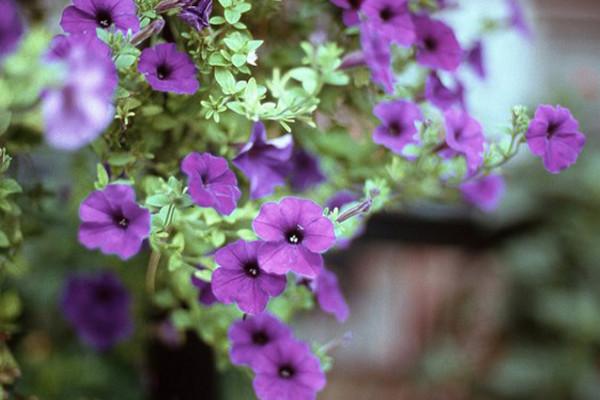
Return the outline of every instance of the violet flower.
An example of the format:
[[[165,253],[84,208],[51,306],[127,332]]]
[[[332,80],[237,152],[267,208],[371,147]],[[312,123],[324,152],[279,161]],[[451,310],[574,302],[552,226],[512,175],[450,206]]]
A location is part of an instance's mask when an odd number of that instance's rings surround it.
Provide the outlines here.
[[[337,277],[333,272],[324,269],[311,284],[320,308],[324,311],[335,316],[339,323],[345,322],[349,315],[349,308],[340,289]]]
[[[392,60],[389,43],[381,38],[376,29],[373,25],[367,22],[363,22],[360,26],[360,40],[364,55],[364,59],[371,72],[372,80],[383,87],[388,94],[394,93],[394,86],[396,79],[392,70],[391,61]]]
[[[230,356],[231,360],[234,365],[247,365],[252,367],[266,345],[282,340],[288,340],[293,338],[293,333],[290,327],[284,324],[274,316],[269,313],[262,313],[255,316],[250,316],[245,318],[232,324],[228,333],[228,337],[231,343]]]
[[[326,177],[322,172],[320,168],[318,158],[303,149],[299,148],[294,150],[291,160],[290,182],[292,189],[296,192],[302,192],[311,188],[325,181]]]
[[[150,85],[155,90],[165,92],[172,92],[178,94],[187,94],[192,95],[199,89],[199,83],[196,77],[198,71],[193,61],[186,52],[178,52],[175,43],[161,43],[151,48],[147,48],[142,51],[138,67],[138,71],[143,74]]]
[[[131,301],[129,293],[115,273],[107,270],[91,275],[73,275],[69,277],[63,290],[60,304],[63,315],[67,319],[83,342],[100,351],[105,351],[118,342],[126,339],[133,333],[133,321],[130,314],[130,305]]]
[[[322,390],[326,382],[325,375],[322,370],[318,359],[314,356],[306,343],[289,339],[277,341],[266,346],[253,364],[253,369],[257,373],[252,383],[258,400],[314,400],[318,391]]]
[[[532,32],[530,27],[525,18],[522,8],[520,4],[517,0],[507,0],[507,3],[509,14],[508,18],[510,26],[511,26],[521,33],[526,39],[530,39],[532,36]]]
[[[504,192],[505,186],[503,178],[499,175],[489,175],[477,181],[472,181],[461,184],[460,188],[463,198],[468,202],[487,212],[491,212],[497,208],[501,197]]]
[[[115,28],[125,33],[131,28],[132,33],[136,33],[140,28],[140,23],[136,15],[136,7],[133,0],[73,0],[73,5],[67,7],[63,12],[60,24],[64,31],[68,33],[90,33],[96,36],[96,28],[108,29],[114,24]]]
[[[188,177],[189,192],[194,202],[201,207],[212,207],[218,212],[223,215],[229,215],[235,210],[237,201],[241,196],[241,192],[238,188],[236,178],[233,172],[229,169],[227,160],[223,158],[213,156],[209,153],[198,153],[192,152],[182,160],[182,170]]]
[[[417,49],[416,57],[417,63],[422,66],[454,72],[460,64],[463,56],[463,52],[458,42],[452,29],[443,22],[431,18],[425,14],[413,16],[413,20],[417,37],[415,41]]]
[[[18,11],[17,5],[11,0],[0,0],[0,63],[5,56],[14,52],[17,48],[20,39],[24,32],[24,26]]]
[[[286,285],[286,276],[264,272],[258,259],[258,251],[263,242],[257,241],[247,242],[240,239],[220,249],[215,254],[215,261],[220,267],[213,271],[211,282],[214,295],[221,302],[225,304],[236,302],[239,308],[247,314],[257,314],[264,311],[270,298],[282,295]]]
[[[255,199],[267,196],[272,194],[276,186],[282,186],[285,182],[285,178],[290,171],[292,166],[289,160],[291,156],[293,144],[292,135],[288,134],[272,140],[267,140],[266,130],[262,122],[258,121],[253,126],[249,141],[232,160],[232,163],[244,173],[250,181],[250,198]]]
[[[323,267],[323,260],[321,254],[335,243],[335,236],[333,223],[323,215],[323,209],[317,204],[310,200],[286,197],[278,203],[268,202],[262,205],[258,215],[253,222],[254,232],[265,241],[258,251],[258,260],[261,266],[265,271],[284,275],[288,270],[292,270],[298,274],[313,277],[317,276]]]
[[[528,129],[526,135],[527,144],[534,155],[542,157],[545,168],[552,173],[557,173],[575,163],[586,141],[586,137],[579,131],[579,124],[568,109],[559,105],[555,108],[549,105],[540,105],[536,111],[535,118],[531,121]]]
[[[448,158],[460,154],[464,155],[467,163],[468,175],[473,173],[482,165],[485,138],[482,132],[482,128],[478,121],[471,117],[468,113],[455,109],[451,109],[445,113],[446,143],[449,149],[440,154]]]
[[[416,104],[405,100],[397,100],[393,101],[385,101],[376,105],[374,109],[374,114],[383,122],[373,131],[373,142],[380,144],[400,155],[405,146],[411,143],[418,143],[419,139],[416,136],[418,132],[414,122],[423,120],[422,113]]]
[[[182,8],[178,14],[178,18],[190,26],[200,32],[204,28],[210,26],[209,22],[213,6],[212,0],[188,0],[186,4]]]
[[[443,111],[445,111],[456,105],[465,110],[464,89],[462,84],[458,79],[454,78],[455,84],[453,89],[446,87],[439,77],[439,75],[433,70],[427,77],[425,85],[425,90],[424,94],[426,99],[434,105]]]
[[[414,26],[409,11],[407,0],[365,0],[362,8],[370,24],[378,33],[379,39],[388,43],[394,42],[402,46],[410,46],[415,39],[415,35]]]
[[[197,277],[195,274],[192,274],[191,279],[191,284],[199,290],[198,297],[198,301],[202,304],[206,306],[210,306],[216,303],[217,301],[212,290],[211,282],[209,282]],[[199,270],[204,270],[206,267],[199,265],[195,267]]]
[[[466,61],[480,79],[485,79],[486,75],[486,71],[483,58],[484,58],[483,53],[484,53],[482,40],[477,40],[474,44],[466,53]]]
[[[336,6],[340,7],[344,10],[342,16],[343,21],[345,25],[350,26],[356,25],[360,23],[360,18],[359,13],[363,4],[365,0],[331,0]]]
[[[79,216],[82,221],[78,234],[78,241],[89,249],[99,248],[104,254],[116,254],[122,259],[127,259],[138,253],[144,239],[150,234],[150,212],[136,204],[134,190],[131,186],[119,184],[112,184],[107,186],[102,190],[97,190],[91,193],[82,203],[79,209]]]

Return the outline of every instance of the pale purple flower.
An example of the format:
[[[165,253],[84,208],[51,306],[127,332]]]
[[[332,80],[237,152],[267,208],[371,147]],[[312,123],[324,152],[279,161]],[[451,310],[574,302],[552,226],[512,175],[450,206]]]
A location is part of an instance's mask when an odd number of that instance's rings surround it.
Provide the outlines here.
[[[323,216],[323,209],[317,204],[310,200],[286,197],[278,203],[268,202],[262,205],[258,215],[253,222],[254,231],[261,239],[265,240],[258,253],[258,259],[261,266],[266,271],[279,274],[284,274],[291,269],[298,274],[313,277],[317,276],[323,266],[323,260],[321,254],[335,243],[335,236],[333,223],[327,218]]]
[[[450,88],[444,85],[439,76],[434,70],[427,76],[424,94],[426,99],[434,105],[443,111],[447,110],[454,106],[458,106],[463,109],[465,109],[464,88],[461,82],[456,78],[454,78],[454,87]]]
[[[463,198],[468,202],[487,212],[491,212],[497,208],[501,197],[504,193],[505,185],[503,178],[499,175],[489,175],[477,181],[472,181],[461,184],[460,188]]]
[[[210,26],[209,22],[213,6],[212,0],[190,0],[183,6],[177,17],[198,31],[200,31],[204,28]]]
[[[509,14],[508,18],[510,26],[511,26],[518,30],[526,39],[530,39],[532,36],[532,32],[530,27],[526,20],[521,6],[518,0],[507,0],[507,3]]]
[[[142,51],[138,67],[138,71],[143,74],[150,85],[154,90],[179,94],[187,94],[192,95],[199,89],[199,83],[196,77],[198,71],[193,61],[187,53],[178,51],[175,43],[161,43],[151,48],[147,48]]]
[[[192,274],[191,279],[191,283],[199,290],[198,297],[198,301],[202,304],[206,306],[210,306],[217,302],[217,300],[213,294],[211,282],[206,281],[198,277],[194,274]],[[195,267],[199,270],[203,270],[206,268],[200,265]]]
[[[586,141],[586,137],[579,131],[579,124],[568,109],[559,105],[555,108],[549,105],[540,105],[536,111],[535,118],[531,121],[526,134],[527,143],[531,151],[537,156],[541,156],[545,167],[550,173],[557,173],[575,163]]]
[[[356,25],[360,23],[360,18],[359,13],[363,4],[365,0],[331,0],[336,6],[340,7],[344,10],[342,16],[344,24],[348,26],[352,26]]]
[[[235,209],[237,205],[237,201],[241,196],[241,192],[238,188],[236,178],[233,172],[229,169],[227,160],[221,157],[216,157],[208,153],[201,154],[192,152],[182,160],[182,170],[188,177],[188,181],[189,193],[196,204],[202,207],[212,207],[218,212],[223,215],[230,215]]]
[[[461,154],[465,156],[469,175],[474,172],[482,165],[485,138],[482,132],[482,128],[479,122],[473,118],[466,112],[455,109],[451,109],[445,113],[446,141],[447,149],[440,154],[446,157],[452,157],[456,155]]]
[[[382,39],[373,25],[367,22],[363,22],[360,26],[360,40],[364,55],[364,59],[368,67],[370,68],[373,81],[382,86],[389,95],[394,92],[394,86],[396,79],[392,70],[391,61],[392,60],[389,42]]]
[[[289,175],[292,188],[295,192],[302,192],[315,186],[325,181],[326,177],[322,172],[319,165],[319,161],[317,157],[303,149],[299,148],[294,150],[291,160],[292,167]]]
[[[6,55],[10,54],[16,50],[20,39],[24,32],[24,26],[21,18],[19,14],[17,6],[13,0],[0,0],[0,62]]]
[[[90,33],[96,36],[96,28],[108,29],[114,24],[115,28],[125,33],[131,28],[132,33],[136,33],[140,28],[140,24],[136,14],[136,7],[133,0],[73,0],[73,5],[66,8],[63,12],[60,24],[64,31],[68,33]]]
[[[252,366],[262,352],[266,345],[279,341],[293,338],[293,333],[290,327],[284,324],[278,319],[269,313],[262,313],[255,316],[249,316],[242,320],[233,323],[228,332],[228,337],[231,343],[230,356],[231,360],[234,365],[245,365]]]
[[[422,120],[422,113],[416,104],[405,100],[397,100],[393,101],[385,101],[376,105],[374,109],[374,114],[383,122],[373,131],[373,141],[378,144],[382,145],[398,154],[402,154],[402,151],[407,144],[420,142],[417,136],[418,132],[415,123]]]
[[[144,239],[150,234],[150,212],[135,203],[135,192],[131,186],[119,184],[112,184],[101,190],[97,190],[91,193],[81,204],[79,210],[79,216],[82,221],[78,234],[78,241],[89,249],[99,248],[104,254],[116,254],[122,259],[127,259],[138,253]]]
[[[430,18],[428,15],[423,14],[413,16],[413,20],[417,37],[415,41],[417,49],[416,57],[417,63],[422,66],[454,72],[460,64],[463,56],[463,52],[452,29],[443,22]]]
[[[414,27],[409,10],[407,0],[365,0],[362,8],[370,24],[376,31],[379,39],[388,43],[394,42],[402,46],[410,46],[415,39],[415,34]]]
[[[322,390],[326,382],[325,375],[322,370],[318,359],[312,353],[308,344],[290,339],[277,341],[266,346],[253,364],[253,370],[257,373],[252,383],[258,400],[314,400],[318,391]]]
[[[262,122],[258,121],[253,126],[249,141],[232,160],[232,163],[244,173],[250,181],[250,198],[255,199],[267,196],[272,194],[276,186],[282,186],[285,182],[285,178],[292,168],[290,161],[293,145],[292,135],[288,134],[271,140],[267,140],[266,130]]]
[[[483,44],[481,40],[477,40],[474,44],[466,53],[466,61],[473,70],[477,75],[480,79],[485,79],[486,75],[486,71],[484,63],[484,55]]]
[[[247,242],[241,239],[220,249],[215,254],[215,261],[220,267],[213,271],[211,282],[214,295],[221,302],[225,304],[236,302],[239,308],[247,314],[257,314],[264,311],[270,298],[279,296],[284,291],[286,284],[286,276],[268,273],[261,268],[261,264],[258,259],[258,252],[263,242],[259,241]]]
[[[349,308],[340,289],[337,276],[329,270],[323,269],[322,271],[312,283],[311,286],[315,294],[318,303],[321,309],[326,312],[335,316],[340,323],[344,322],[349,317]]]
[[[69,277],[64,288],[60,302],[62,313],[75,330],[82,341],[100,351],[106,351],[117,342],[127,339],[133,333],[133,322],[130,311],[131,298],[128,291],[116,274],[107,270],[91,275],[73,275]]]

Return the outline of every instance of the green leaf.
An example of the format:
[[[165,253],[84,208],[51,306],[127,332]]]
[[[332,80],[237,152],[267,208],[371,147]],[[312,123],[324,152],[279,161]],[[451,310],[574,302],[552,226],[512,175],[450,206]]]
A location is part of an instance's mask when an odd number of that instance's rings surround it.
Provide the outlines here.
[[[236,82],[234,76],[226,69],[221,68],[217,68],[215,71],[215,78],[217,82],[224,90],[224,94],[231,94],[236,92]]]
[[[95,185],[96,190],[100,190],[107,186],[109,182],[109,177],[107,172],[104,166],[100,163],[98,163],[97,166],[97,181]]]
[[[128,68],[132,65],[134,64],[137,59],[137,56],[130,54],[120,54],[115,60],[115,66],[116,66],[118,70],[124,70]]]
[[[8,321],[12,320],[16,318],[21,314],[22,310],[22,303],[16,291],[12,290],[4,293],[0,298],[0,320],[4,321]]]
[[[234,54],[231,60],[234,66],[238,68],[242,66],[246,63],[247,56],[242,54]]]
[[[13,179],[7,178],[5,178],[0,181],[0,194],[3,198],[11,194],[17,193],[21,193],[22,189],[20,185]]]
[[[136,160],[135,156],[129,153],[113,153],[108,157],[107,161],[110,165],[122,167],[134,162]]]
[[[226,21],[223,17],[219,16],[215,16],[211,18],[210,17],[209,23],[213,25],[220,25],[225,23]]]
[[[4,232],[0,230],[0,248],[5,248],[10,247],[10,242],[8,236]]]
[[[240,20],[242,14],[240,12],[230,9],[225,9],[224,14],[224,16],[227,22],[232,25],[236,23]]]

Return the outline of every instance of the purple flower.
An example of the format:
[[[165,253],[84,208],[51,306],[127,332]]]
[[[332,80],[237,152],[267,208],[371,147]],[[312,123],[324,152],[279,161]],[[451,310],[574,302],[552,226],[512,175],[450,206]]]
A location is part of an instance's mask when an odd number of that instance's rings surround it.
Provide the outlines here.
[[[255,316],[250,316],[233,324],[229,330],[228,337],[231,342],[230,358],[234,365],[245,365],[252,366],[266,345],[279,341],[293,338],[293,333],[291,329],[269,313],[262,313]]]
[[[116,254],[122,259],[128,259],[139,252],[142,242],[150,234],[150,215],[149,211],[137,205],[135,201],[135,192],[131,186],[118,184],[107,185],[104,190],[98,190],[91,193],[82,203],[79,209],[79,216],[82,221],[78,234],[78,241],[89,249],[99,248],[104,254]]]
[[[138,67],[138,71],[145,75],[147,81],[154,90],[165,92],[172,92],[178,94],[187,94],[192,95],[199,89],[199,83],[196,77],[198,72],[194,63],[187,53],[177,51],[175,43],[164,43],[156,45],[152,48],[147,48],[142,51]]]
[[[484,211],[490,212],[496,209],[499,203],[501,197],[504,192],[505,186],[503,178],[499,175],[488,175],[480,180],[473,182],[469,182],[463,183],[460,187],[463,197],[466,201],[478,207]]]
[[[332,212],[336,207],[339,211],[346,205],[356,201],[357,200],[356,196],[352,193],[346,190],[342,190],[337,193],[327,201],[325,206]]]
[[[315,293],[318,304],[322,310],[335,316],[340,323],[344,322],[349,317],[349,309],[347,304],[340,289],[337,277],[333,272],[324,269],[311,284]]]
[[[11,0],[0,0],[0,61],[7,55],[15,51],[19,41],[24,32],[24,26],[15,3]]]
[[[284,291],[286,284],[286,276],[264,272],[258,259],[258,251],[263,242],[257,241],[247,242],[241,239],[220,249],[215,254],[215,261],[220,267],[215,270],[212,275],[212,289],[215,296],[219,301],[225,304],[236,302],[241,310],[249,314],[257,314],[264,311],[270,298],[278,296]]]
[[[95,140],[113,120],[114,113],[112,98],[118,82],[117,70],[110,56],[110,50],[101,40],[94,36],[81,34],[75,34],[68,37],[58,35],[53,41],[47,59],[52,62],[58,61],[65,63],[66,71],[64,82],[60,87],[45,90],[42,95],[42,111],[45,128],[46,140],[52,147],[69,151],[76,150]]]
[[[292,188],[295,192],[302,192],[325,181],[326,179],[325,175],[321,172],[317,158],[303,149],[295,149],[291,159],[292,168],[290,174],[290,181]]]
[[[530,39],[532,35],[531,29],[525,18],[523,11],[520,4],[517,0],[507,0],[507,4],[509,11],[509,24],[520,32],[525,38]]]
[[[202,207],[213,207],[218,212],[223,215],[230,215],[236,207],[237,200],[241,197],[241,193],[237,186],[237,181],[233,172],[228,168],[228,164],[226,159],[219,157],[215,157],[208,153],[201,154],[192,152],[182,160],[182,171],[188,176],[189,184],[189,193],[196,204]]]
[[[199,278],[192,273],[191,279],[192,285],[199,289],[198,300],[200,303],[206,306],[210,306],[217,302],[217,300],[213,294],[212,287],[211,283]],[[202,270],[206,267],[201,266],[197,266],[198,270]]]
[[[465,110],[464,95],[464,88],[462,84],[458,79],[454,78],[455,84],[454,90],[445,86],[435,71],[432,71],[428,76],[426,80],[424,94],[426,99],[443,111],[447,110],[456,104]]]
[[[424,14],[412,16],[415,27],[417,37],[415,42],[417,48],[416,61],[422,66],[454,72],[461,62],[463,56],[463,52],[458,42],[452,29],[441,21],[435,20]]]
[[[478,121],[472,118],[468,113],[454,109],[445,112],[446,143],[449,149],[443,152],[442,155],[449,158],[459,154],[465,155],[469,174],[475,172],[483,162],[483,154],[485,138],[482,132],[482,128]]]
[[[391,55],[389,43],[381,38],[377,31],[372,24],[365,22],[360,25],[360,40],[364,55],[364,59],[371,71],[373,81],[381,85],[388,94],[394,93],[394,84],[396,81],[391,65]]]
[[[90,33],[96,36],[96,28],[108,29],[113,23],[115,28],[125,33],[131,28],[132,33],[136,33],[140,28],[140,24],[136,14],[136,7],[133,0],[73,0],[73,5],[66,8],[63,12],[60,24],[64,31],[68,33]]]
[[[213,7],[212,0],[192,0],[183,6],[178,16],[184,22],[198,31],[201,31],[204,27],[208,27],[210,26],[209,22]]]
[[[360,23],[360,18],[359,13],[363,4],[364,0],[331,0],[336,6],[340,7],[344,10],[342,16],[344,24],[348,26],[352,26],[356,25]]]
[[[311,352],[309,346],[305,343],[290,339],[277,341],[266,346],[253,364],[253,368],[256,373],[253,383],[254,390],[259,400],[314,400],[318,391],[322,390],[326,383],[326,379],[318,360]]]
[[[383,122],[373,131],[373,141],[386,147],[398,154],[402,154],[402,150],[407,144],[420,142],[416,136],[418,132],[415,126],[415,122],[422,120],[422,114],[418,106],[411,102],[404,100],[396,100],[378,103],[374,109],[374,114]]]
[[[485,79],[486,75],[486,72],[483,60],[483,43],[479,40],[466,52],[466,60],[468,64],[473,70],[481,79]]]
[[[415,35],[414,26],[409,12],[407,0],[365,0],[362,8],[371,26],[375,28],[378,34],[380,40],[386,41],[387,43],[394,42],[402,46],[410,46],[415,39]]]
[[[284,274],[289,270],[308,277],[316,277],[323,267],[323,260],[321,254],[335,243],[335,236],[333,223],[327,218],[323,216],[323,209],[317,204],[310,200],[287,197],[278,203],[268,202],[262,205],[258,215],[253,222],[253,229],[259,237],[266,241],[260,248],[258,254],[258,260],[262,268],[271,273]]]
[[[282,186],[285,182],[285,178],[290,171],[292,166],[289,160],[291,156],[293,144],[292,135],[288,134],[272,140],[267,141],[266,131],[264,125],[259,121],[254,124],[249,141],[232,160],[232,163],[244,173],[250,181],[250,198],[255,199],[267,196],[272,194],[276,186]]]
[[[103,271],[93,275],[74,275],[69,277],[63,290],[60,307],[64,316],[74,328],[82,341],[100,351],[108,350],[112,345],[129,337],[133,331],[133,323],[130,313],[130,295],[116,274],[110,271]]]
[[[574,118],[569,110],[559,105],[555,108],[549,105],[540,105],[536,111],[535,117],[531,122],[527,131],[526,136],[527,143],[531,151],[537,156],[541,156],[545,167],[550,173],[557,173],[575,163],[586,141],[586,137],[578,131],[579,127],[578,121]]]

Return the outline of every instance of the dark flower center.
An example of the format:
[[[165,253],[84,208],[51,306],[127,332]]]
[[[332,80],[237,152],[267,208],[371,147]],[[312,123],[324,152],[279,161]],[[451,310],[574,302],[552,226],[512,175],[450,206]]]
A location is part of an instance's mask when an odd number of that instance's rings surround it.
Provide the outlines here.
[[[388,131],[391,135],[395,136],[399,136],[402,132],[402,126],[397,122],[395,121],[388,125]]]
[[[299,228],[295,228],[295,229],[289,231],[286,235],[286,240],[287,238],[288,243],[296,245],[301,243],[304,237],[300,229]]]
[[[426,50],[431,51],[435,51],[437,47],[437,40],[431,37],[427,37],[424,41],[424,46]]]
[[[126,229],[129,225],[130,221],[125,217],[123,215],[119,214],[114,217],[114,221],[119,228]]]
[[[112,294],[111,290],[105,287],[100,287],[95,290],[94,294],[94,298],[99,302],[105,302],[111,299],[112,295]]]
[[[279,368],[279,376],[284,379],[289,379],[293,377],[295,373],[294,369],[289,365],[285,365]]]
[[[359,10],[362,3],[362,0],[349,0],[349,4],[351,8],[351,9],[355,10]]]
[[[106,10],[98,10],[97,14],[96,15],[96,22],[103,28],[108,28],[112,24],[112,20],[110,12]]]
[[[254,262],[250,262],[245,265],[244,266],[244,270],[246,275],[251,278],[257,278],[260,274],[260,269],[257,264],[257,263],[253,261]]]
[[[379,15],[381,19],[383,22],[387,22],[393,18],[394,16],[394,12],[389,6],[387,7],[386,7],[381,10]]]
[[[558,128],[560,124],[558,124],[553,122],[548,124],[546,135],[546,138],[549,139],[552,137]]]
[[[161,80],[167,79],[171,73],[171,70],[169,66],[163,63],[164,64],[159,65],[157,69],[157,78]]]
[[[252,336],[252,342],[257,345],[262,346],[266,345],[270,340],[266,333],[263,331],[258,331],[260,332],[255,332]]]

